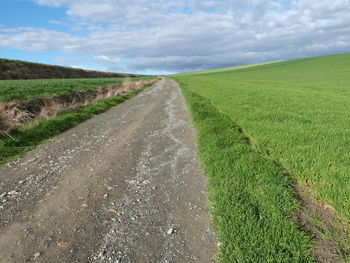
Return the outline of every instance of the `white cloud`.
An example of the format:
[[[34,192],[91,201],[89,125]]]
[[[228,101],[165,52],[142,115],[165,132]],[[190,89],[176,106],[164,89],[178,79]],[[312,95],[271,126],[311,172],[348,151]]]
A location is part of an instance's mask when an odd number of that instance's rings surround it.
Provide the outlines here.
[[[69,25],[65,22],[54,20],[49,20],[48,22],[52,24],[60,25],[65,26]]]
[[[102,55],[98,56],[94,56],[93,58],[93,61],[98,62],[106,63],[117,64],[123,64],[122,60],[118,58],[112,58],[108,56]]]
[[[78,64],[72,64],[74,65],[69,65],[70,67],[75,68],[87,70],[100,71],[108,72],[106,71],[108,71],[107,67],[101,66],[89,66],[81,64],[80,65]]]
[[[54,58],[55,62],[56,62],[63,65],[67,65],[69,61],[69,59],[65,57],[61,57],[59,56]]]
[[[278,1],[268,0],[186,0],[57,0],[31,0],[39,4],[66,8],[68,19],[59,23],[68,23],[73,31],[66,33],[40,28],[0,28],[0,45],[30,51],[59,51],[74,54],[85,54],[93,57],[93,61],[109,69],[121,68],[127,71],[139,71],[154,70],[175,72],[251,63],[350,51],[350,0],[282,0]],[[74,32],[82,30],[87,34],[77,34]]]

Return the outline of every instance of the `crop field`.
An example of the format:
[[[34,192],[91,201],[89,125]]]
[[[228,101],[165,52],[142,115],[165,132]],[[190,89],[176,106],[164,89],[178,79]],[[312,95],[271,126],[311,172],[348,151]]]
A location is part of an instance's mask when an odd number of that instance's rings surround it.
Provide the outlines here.
[[[0,80],[0,101],[10,101],[16,99],[26,99],[30,98],[43,97],[53,95],[61,95],[77,91],[91,89],[103,86],[116,85],[121,83],[125,78],[89,78],[85,79],[51,79],[29,80]],[[142,77],[140,78],[132,78],[132,81],[142,79],[149,79],[153,77]]]
[[[298,218],[303,206],[295,196],[296,188],[300,188],[317,203],[321,204],[334,214],[342,225],[342,233],[323,233],[322,238],[334,241],[338,257],[348,260],[349,247],[347,230],[350,219],[350,167],[349,163],[350,127],[350,54],[336,55],[265,64],[239,68],[181,74],[172,76],[180,85],[191,111],[194,124],[197,130],[199,152],[203,167],[208,178],[209,198],[214,225],[218,233],[218,238],[222,244],[219,255],[221,262],[312,262],[320,256],[315,250],[316,242],[313,236],[301,227]]]

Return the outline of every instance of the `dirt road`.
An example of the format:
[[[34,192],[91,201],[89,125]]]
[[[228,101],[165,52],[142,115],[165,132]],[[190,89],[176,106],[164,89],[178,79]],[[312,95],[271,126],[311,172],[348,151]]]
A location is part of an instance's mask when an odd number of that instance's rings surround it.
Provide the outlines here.
[[[5,168],[0,168],[0,263],[15,263],[31,262],[54,263],[94,262],[99,263],[164,262],[212,262],[216,248],[216,241],[208,221],[204,178],[200,170],[195,152],[194,134],[185,105],[178,86],[171,80],[164,78],[160,82],[131,99],[85,122],[31,151],[18,161]]]

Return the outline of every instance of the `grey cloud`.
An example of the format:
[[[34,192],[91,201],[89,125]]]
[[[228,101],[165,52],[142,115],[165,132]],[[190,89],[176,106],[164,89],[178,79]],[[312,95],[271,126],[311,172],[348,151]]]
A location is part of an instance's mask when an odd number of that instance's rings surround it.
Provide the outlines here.
[[[117,0],[35,0],[38,4],[66,7],[68,15],[76,19],[64,21],[74,27],[87,29],[87,34],[78,36],[73,33],[65,33],[37,28],[0,28],[0,45],[31,51],[43,51],[56,50],[68,53],[81,53],[92,56],[94,62],[100,63],[102,67],[142,72],[147,70],[177,72],[287,59],[306,56],[345,52],[350,51],[350,0],[336,0],[332,1],[320,0],[279,1],[265,0],[228,1],[200,0],[181,1],[163,0],[141,0],[137,1]],[[104,22],[106,26],[101,26],[98,22]]]

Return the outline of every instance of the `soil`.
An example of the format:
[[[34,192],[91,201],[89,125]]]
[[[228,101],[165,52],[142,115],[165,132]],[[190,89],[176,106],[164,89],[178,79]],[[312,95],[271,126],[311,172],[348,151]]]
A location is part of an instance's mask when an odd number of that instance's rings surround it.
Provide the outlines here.
[[[197,159],[194,141],[194,132],[189,120],[189,116],[178,86],[174,81],[165,78],[135,97],[85,122],[38,147],[7,167],[0,169],[0,262],[9,263],[35,262],[54,263],[94,262],[98,263],[167,262],[212,262],[216,251],[215,235],[211,228],[208,217],[206,200],[205,181]]]
[[[349,235],[348,229],[331,206],[316,201],[314,197],[311,195],[311,191],[305,187],[301,187],[300,183],[295,186],[296,192],[296,196],[300,201],[303,208],[298,220],[303,229],[309,232],[314,241],[314,256],[317,262],[326,263],[339,263],[344,262],[342,255],[348,256],[350,252],[347,247],[343,247],[344,240],[346,240]]]
[[[332,207],[316,200],[310,188],[300,182],[295,182],[293,186],[293,195],[301,203],[301,212],[295,220],[303,231],[305,231],[312,237],[313,243],[313,255],[317,262],[322,263],[341,263],[345,261],[341,258],[345,256],[348,257],[350,254],[348,247],[344,247],[345,242],[343,241],[348,239],[349,233],[345,223],[340,218]],[[281,165],[278,161],[274,161],[274,163],[284,175],[290,178],[294,178],[294,176]],[[242,136],[246,144],[252,147],[251,139],[245,135],[242,128],[238,127],[237,130]],[[259,154],[263,155],[270,156],[269,152],[265,153],[257,151]]]

